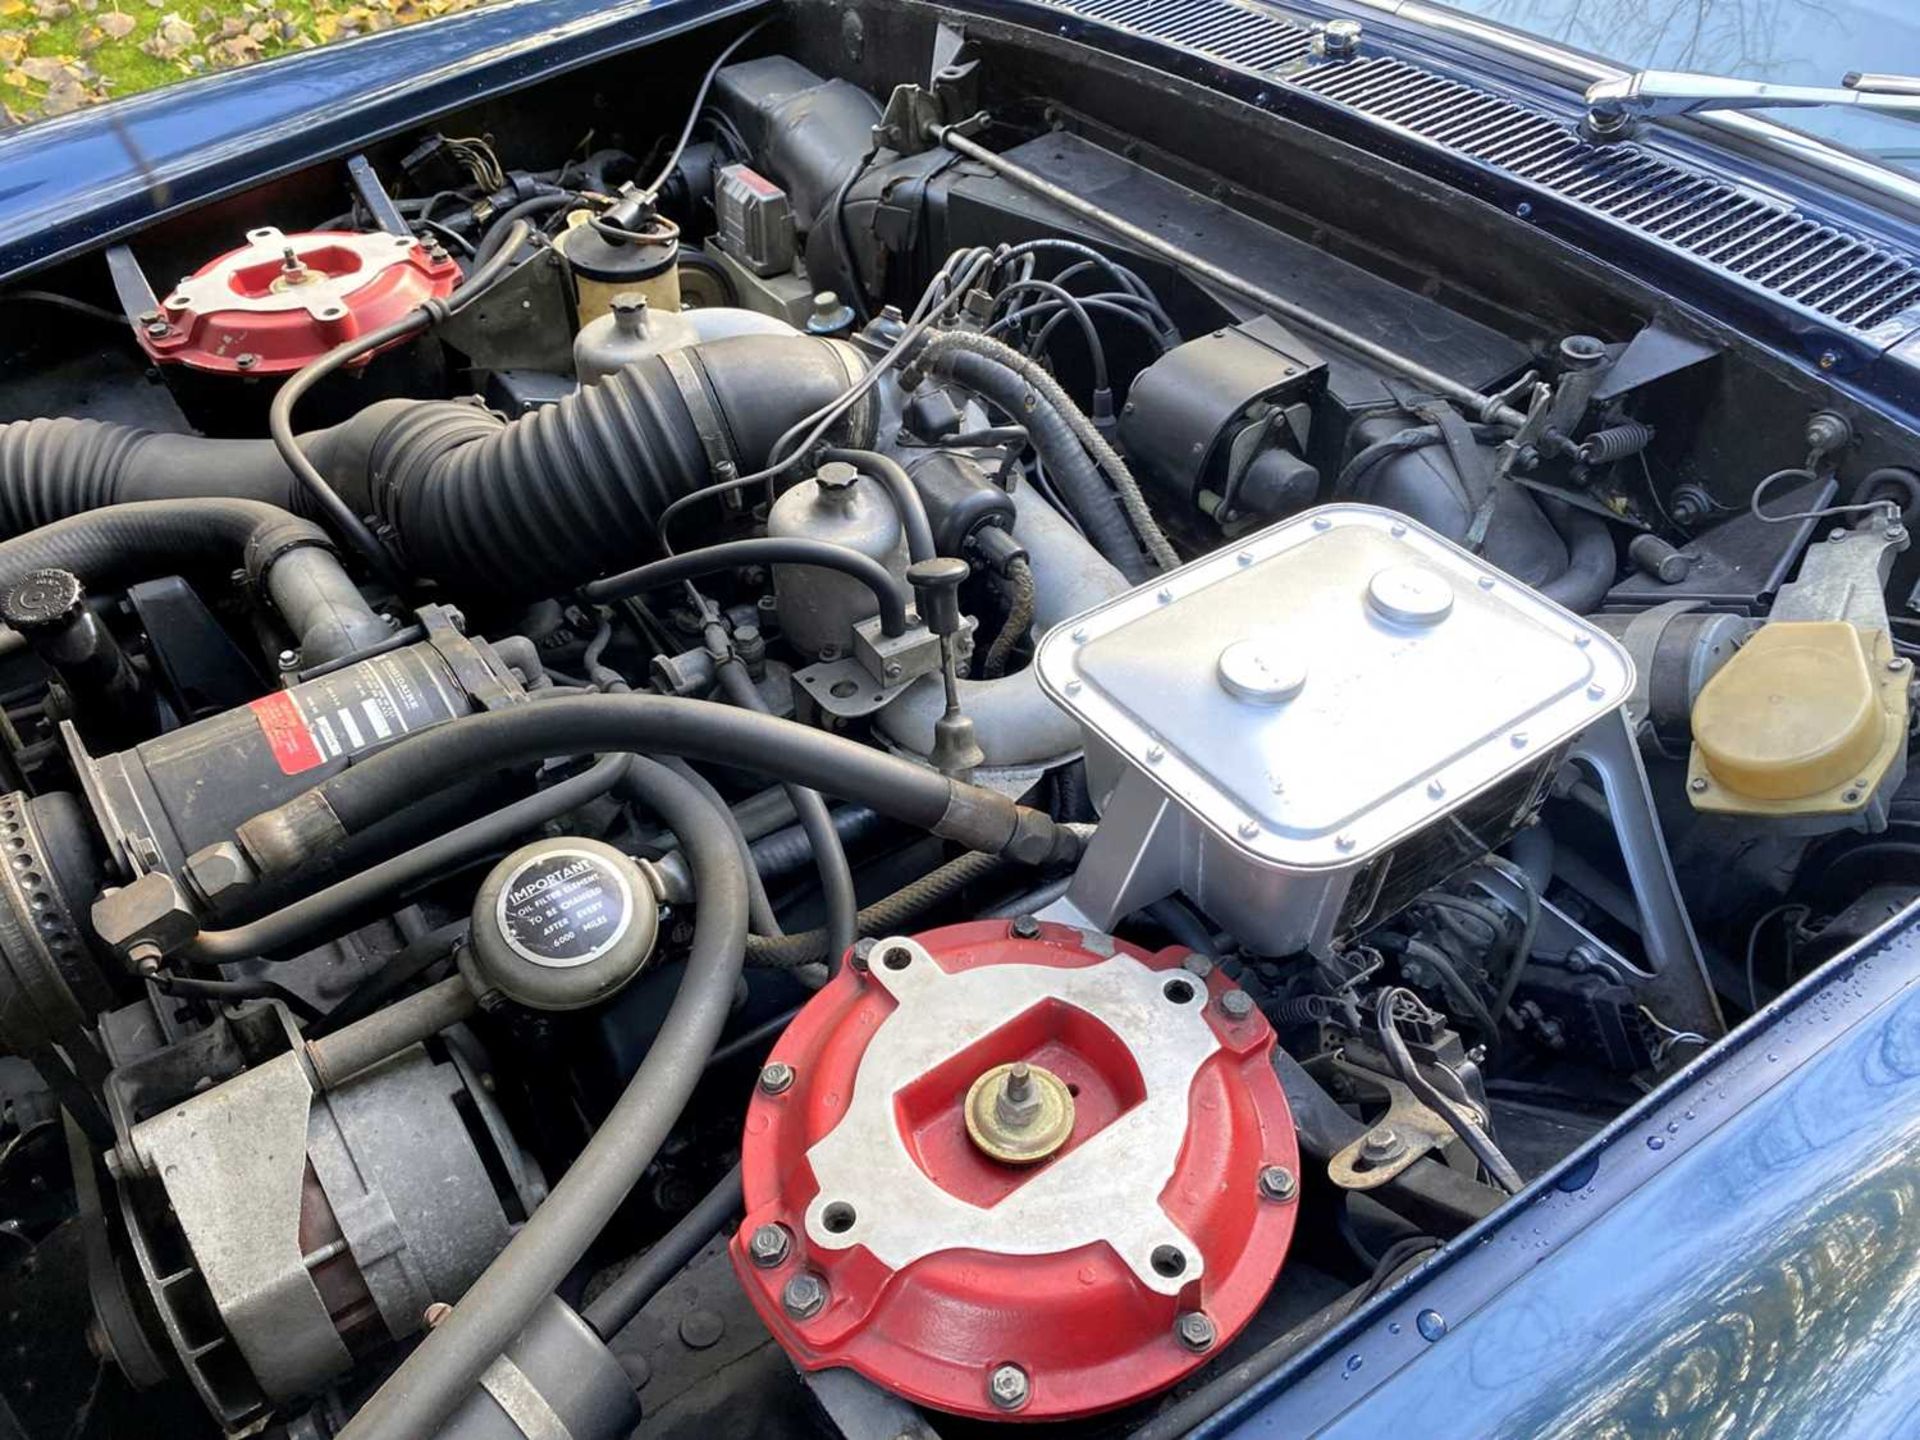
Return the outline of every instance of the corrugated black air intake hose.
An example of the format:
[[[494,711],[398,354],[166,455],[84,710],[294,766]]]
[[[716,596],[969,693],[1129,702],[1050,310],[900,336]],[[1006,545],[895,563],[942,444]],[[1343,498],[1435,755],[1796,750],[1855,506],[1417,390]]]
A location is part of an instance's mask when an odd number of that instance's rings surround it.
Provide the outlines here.
[[[655,552],[657,516],[676,498],[711,481],[717,462],[730,462],[743,473],[762,468],[775,441],[797,421],[837,398],[863,372],[864,362],[850,346],[814,337],[750,335],[729,338],[642,361],[550,407],[509,423],[467,401],[379,402],[344,424],[299,438],[300,448],[352,507],[385,523],[410,572],[459,592],[511,599],[553,594]],[[50,418],[0,426],[0,537],[13,536],[85,511],[128,501],[198,497],[250,499],[311,516],[313,504],[269,442],[159,435],[99,421]],[[863,403],[844,422],[847,444],[871,443],[874,412]]]

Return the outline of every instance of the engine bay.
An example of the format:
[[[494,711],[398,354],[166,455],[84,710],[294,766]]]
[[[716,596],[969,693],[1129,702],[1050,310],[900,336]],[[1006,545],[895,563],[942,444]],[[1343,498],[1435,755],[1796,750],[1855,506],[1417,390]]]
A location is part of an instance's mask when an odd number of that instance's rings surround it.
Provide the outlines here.
[[[969,1435],[1017,1421],[1078,1437],[1182,1435],[1473,1230],[1725,1035],[1920,897],[1911,737],[1920,441],[1895,420],[1545,233],[1358,147],[1001,19],[805,0],[757,21],[726,20],[162,220],[0,294],[0,1215],[36,1382],[11,1399],[26,1435],[400,1436]]]

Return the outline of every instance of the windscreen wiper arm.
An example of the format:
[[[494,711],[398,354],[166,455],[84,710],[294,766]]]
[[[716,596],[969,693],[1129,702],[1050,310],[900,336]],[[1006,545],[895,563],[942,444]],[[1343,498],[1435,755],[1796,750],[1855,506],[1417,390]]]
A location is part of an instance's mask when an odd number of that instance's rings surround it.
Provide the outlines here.
[[[1585,91],[1588,130],[1595,138],[1620,138],[1637,120],[1717,111],[1830,106],[1852,106],[1867,110],[1920,117],[1920,77],[1849,73],[1840,88],[1784,85],[1688,72],[1643,70],[1620,78],[1596,82]]]

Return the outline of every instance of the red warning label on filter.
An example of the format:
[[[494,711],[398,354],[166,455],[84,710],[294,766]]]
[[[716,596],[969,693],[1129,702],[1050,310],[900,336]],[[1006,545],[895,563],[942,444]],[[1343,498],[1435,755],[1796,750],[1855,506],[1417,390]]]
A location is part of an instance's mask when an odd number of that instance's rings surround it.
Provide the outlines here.
[[[276,762],[285,774],[296,775],[342,759],[351,760],[369,749],[463,713],[437,670],[438,662],[415,652],[403,651],[369,660],[251,703]]]
[[[257,718],[270,748],[284,774],[293,775],[321,766],[325,760],[291,692],[280,691],[253,701],[250,706]]]

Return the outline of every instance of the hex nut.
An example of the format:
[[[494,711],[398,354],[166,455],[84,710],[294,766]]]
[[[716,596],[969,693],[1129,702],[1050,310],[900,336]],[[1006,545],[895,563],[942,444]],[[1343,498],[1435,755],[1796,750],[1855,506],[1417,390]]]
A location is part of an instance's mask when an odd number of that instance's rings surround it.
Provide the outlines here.
[[[752,1234],[747,1246],[750,1259],[756,1267],[768,1269],[777,1267],[787,1259],[792,1249],[791,1237],[785,1226],[775,1223],[760,1225]]]
[[[187,858],[184,868],[185,877],[192,889],[209,905],[217,905],[221,898],[250,886],[258,878],[254,868],[237,844],[231,841],[222,841],[205,847]]]
[[[137,947],[152,947],[162,953],[170,953],[199,933],[199,916],[182,887],[169,876],[152,871],[96,901],[91,912],[95,931],[107,945],[125,955]]]
[[[827,1301],[827,1288],[823,1279],[812,1272],[802,1271],[787,1280],[782,1292],[782,1307],[789,1316],[796,1319],[807,1319],[819,1313]]]
[[[1285,1166],[1271,1165],[1261,1169],[1258,1179],[1258,1188],[1263,1198],[1274,1201],[1290,1201],[1297,1192],[1297,1181],[1292,1171]]]
[[[990,1376],[988,1386],[989,1396],[995,1406],[1005,1410],[1015,1410],[1025,1405],[1030,1397],[1030,1381],[1025,1371],[1017,1365],[1009,1363],[995,1367]]]
[[[1217,1338],[1216,1327],[1208,1316],[1198,1310],[1181,1314],[1176,1323],[1176,1338],[1183,1347],[1195,1353],[1203,1353],[1213,1347]]]

